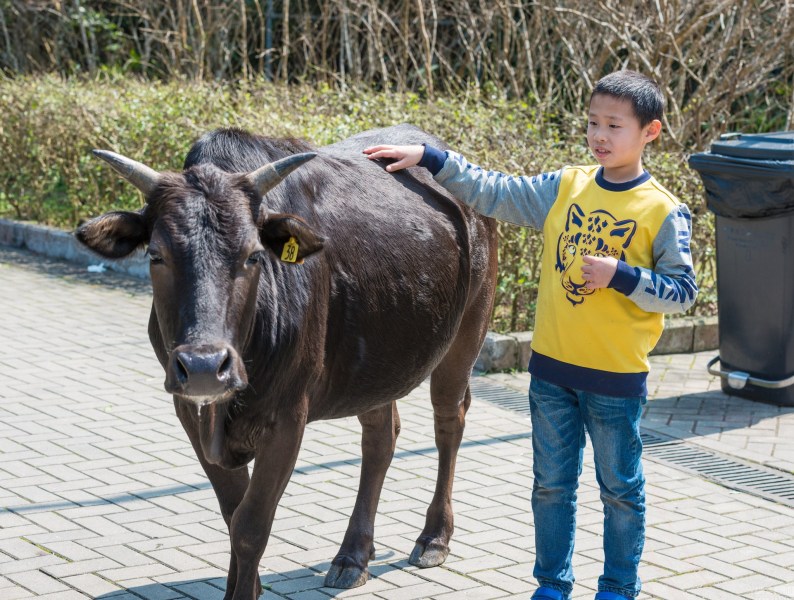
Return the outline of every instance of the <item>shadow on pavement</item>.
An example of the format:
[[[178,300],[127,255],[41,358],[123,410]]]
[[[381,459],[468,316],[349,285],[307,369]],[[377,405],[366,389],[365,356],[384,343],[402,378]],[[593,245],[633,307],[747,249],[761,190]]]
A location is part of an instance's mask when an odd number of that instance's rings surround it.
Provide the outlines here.
[[[122,290],[131,294],[142,294],[151,295],[151,286],[149,281],[107,270],[100,273],[89,272],[86,266],[72,263],[65,260],[52,258],[23,249],[0,245],[0,264],[4,263],[17,265],[48,276],[68,281],[106,286]]]
[[[99,596],[95,596],[94,600],[160,600],[223,600],[227,581],[225,577],[201,578],[163,583],[151,583],[114,591]],[[331,564],[331,556],[328,560],[308,568],[278,573],[260,574],[264,594],[259,598],[288,597],[302,592],[309,593],[321,589],[324,595],[335,597],[345,594],[349,596],[349,590],[323,587],[325,575]],[[407,558],[387,563],[376,564],[380,561],[392,559],[395,553],[390,551],[379,551],[369,568],[370,574],[369,582],[358,588],[359,592],[357,596],[364,598],[369,597],[365,589],[378,577],[410,567]]]
[[[129,502],[135,502],[141,499],[147,499],[175,495],[203,490],[212,488],[207,479],[200,482],[132,491],[114,495],[99,497],[91,501],[84,501],[79,504],[69,501],[51,501],[3,507],[0,511],[0,515],[6,512],[18,513],[65,510],[74,508],[112,504],[122,505]],[[307,474],[313,472],[345,466],[361,464],[361,456],[352,454],[349,459],[297,466],[292,474]],[[506,435],[490,438],[484,438],[473,440],[465,440],[461,443],[460,448],[481,447],[530,438],[532,434],[528,433]],[[408,449],[395,452],[393,461],[418,455],[437,455],[437,450],[435,446],[427,446],[422,448]]]
[[[729,433],[734,430],[750,428],[764,429],[764,421],[794,414],[794,407],[779,406],[728,395],[720,391],[715,390],[665,398],[656,398],[648,402],[640,425],[650,427],[663,426],[675,428],[686,439],[721,433]]]
[[[221,600],[225,592],[225,578],[205,578],[165,583],[154,583],[131,587],[124,590],[119,590],[95,597],[95,600],[119,600],[160,599],[177,600],[182,599],[205,600]]]

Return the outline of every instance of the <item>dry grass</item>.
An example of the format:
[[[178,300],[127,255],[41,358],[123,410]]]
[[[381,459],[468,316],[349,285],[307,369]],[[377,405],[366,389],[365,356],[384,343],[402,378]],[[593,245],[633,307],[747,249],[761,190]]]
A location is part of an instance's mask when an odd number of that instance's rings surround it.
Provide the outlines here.
[[[788,0],[474,0],[467,2],[444,0],[241,0],[0,0],[0,68],[9,73],[94,74],[113,70],[156,78],[225,81],[268,79],[283,82],[325,83],[337,89],[363,85],[386,91],[417,92],[427,96],[473,93],[527,100],[536,108],[536,122],[579,111],[595,81],[607,72],[628,66],[649,74],[663,84],[669,107],[666,126],[671,141],[681,148],[702,146],[728,127],[748,129],[791,128],[794,117],[794,2]]]

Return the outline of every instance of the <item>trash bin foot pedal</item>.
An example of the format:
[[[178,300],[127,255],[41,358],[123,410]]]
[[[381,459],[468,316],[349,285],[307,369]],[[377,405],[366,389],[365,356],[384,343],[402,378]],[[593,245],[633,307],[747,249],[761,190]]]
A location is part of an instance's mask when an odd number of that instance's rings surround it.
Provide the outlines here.
[[[741,371],[726,371],[712,367],[720,361],[720,356],[717,355],[707,363],[707,369],[710,374],[725,379],[731,388],[739,390],[744,389],[748,383],[755,386],[770,389],[779,389],[794,385],[794,375],[780,380],[769,380],[751,376],[749,373]]]

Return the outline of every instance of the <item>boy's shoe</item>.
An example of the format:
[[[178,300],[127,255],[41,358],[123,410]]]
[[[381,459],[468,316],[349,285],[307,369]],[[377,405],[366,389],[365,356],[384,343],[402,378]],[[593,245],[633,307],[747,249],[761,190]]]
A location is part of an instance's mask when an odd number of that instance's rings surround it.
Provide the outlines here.
[[[558,590],[544,586],[540,586],[533,594],[530,600],[565,600],[564,594]]]
[[[601,591],[596,594],[594,600],[632,600],[632,599],[617,593],[605,591]]]

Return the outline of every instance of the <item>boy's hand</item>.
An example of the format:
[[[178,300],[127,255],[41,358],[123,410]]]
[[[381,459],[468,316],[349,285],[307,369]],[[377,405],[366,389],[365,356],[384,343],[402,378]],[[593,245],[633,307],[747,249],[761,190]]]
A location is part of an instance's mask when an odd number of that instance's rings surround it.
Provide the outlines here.
[[[585,264],[582,267],[582,275],[588,289],[607,288],[617,269],[618,260],[613,257],[598,257],[589,255],[585,255],[581,258]]]
[[[383,145],[380,145],[364,149],[364,154],[368,155],[368,159],[391,158],[397,161],[386,166],[387,172],[392,172],[417,165],[424,155],[424,146],[418,145],[405,146]]]

